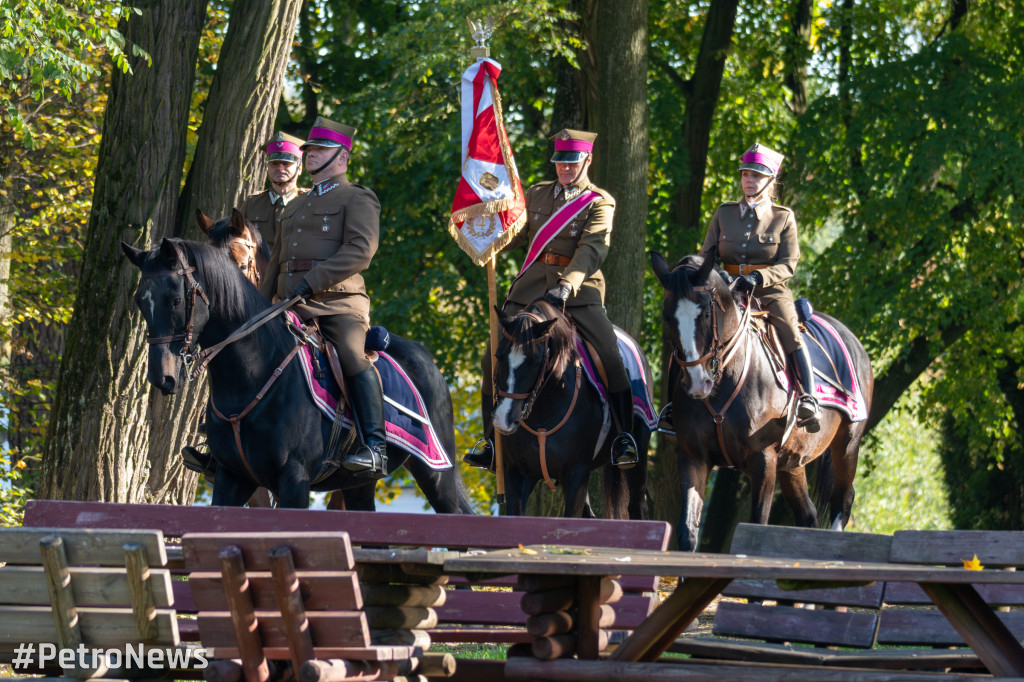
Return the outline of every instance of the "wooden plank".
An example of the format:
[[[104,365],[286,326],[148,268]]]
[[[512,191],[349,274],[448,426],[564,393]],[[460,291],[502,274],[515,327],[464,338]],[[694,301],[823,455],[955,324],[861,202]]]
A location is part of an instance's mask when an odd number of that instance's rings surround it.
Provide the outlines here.
[[[351,545],[345,532],[312,532],[299,534],[287,532],[238,533],[190,533],[181,538],[186,566],[189,571],[216,571],[220,568],[219,552],[226,545],[239,546],[246,571],[270,571],[268,552],[278,546],[287,546],[292,552],[296,568],[300,570],[327,570],[352,569],[354,565]]]
[[[156,627],[153,621],[155,614],[155,608],[151,585],[151,577],[146,549],[144,545],[137,543],[126,543],[124,548],[127,581],[130,594],[130,602],[136,623],[136,627],[140,638],[151,639],[156,636]]]
[[[170,537],[195,532],[295,532],[348,531],[353,544],[425,546],[450,549],[511,547],[520,544],[576,544],[628,548],[667,549],[671,531],[667,522],[593,519],[559,519],[557,524],[544,517],[496,517],[469,515],[432,515],[405,513],[376,514],[372,512],[214,507],[194,507],[30,500],[26,505],[24,526],[57,525],[96,528],[158,528]],[[453,538],[457,538],[459,545],[453,546]]]
[[[881,614],[878,632],[878,645],[939,646],[964,646],[965,642],[941,612],[934,608],[905,608],[891,609],[885,608]],[[999,618],[1019,640],[1024,640],[1024,612],[1020,611],[995,613]]]
[[[430,638],[432,642],[439,643],[530,643],[535,639],[523,628],[499,627],[486,627],[480,628],[444,626],[430,630]]]
[[[736,580],[723,591],[723,596],[756,600],[794,601],[832,606],[843,606],[880,609],[887,583],[875,582],[870,585],[861,587],[841,587],[821,589],[810,589],[792,590],[782,589],[775,580]],[[923,592],[919,594],[927,600]]]
[[[355,572],[351,571],[297,571],[300,593],[308,610],[359,610],[364,606]],[[228,610],[220,572],[201,571],[190,574],[187,585],[191,588],[191,605],[199,604],[203,610]],[[278,608],[271,573],[264,571],[247,571],[247,577],[255,609],[261,610],[273,610]]]
[[[899,582],[886,582],[883,600],[886,605],[911,605],[934,606],[932,602],[918,584]],[[975,585],[980,596],[991,606],[1024,606],[1024,584],[1019,585]]]
[[[896,563],[918,563],[961,566],[963,561],[970,560],[976,555],[983,566],[990,567],[1024,566],[1024,536],[1018,531],[962,530],[904,530],[895,532],[889,560]]]
[[[894,547],[893,536],[867,533],[841,532],[821,529],[740,523],[735,530],[730,548],[730,554],[842,561],[873,562],[889,562],[890,549]]]
[[[314,646],[366,647],[370,644],[368,623],[364,612],[356,611],[319,611],[306,613]],[[200,611],[198,617],[202,644],[213,647],[236,647],[236,642],[229,612],[212,612]],[[258,633],[263,647],[288,647],[286,628],[278,612],[256,611],[255,615],[258,623]]]
[[[125,606],[131,603],[125,570],[116,568],[82,567],[73,566],[69,568],[72,589],[77,603],[92,606]],[[18,565],[0,567],[0,604],[44,605],[50,603],[43,567]],[[156,607],[167,607],[173,604],[170,574],[166,569],[150,569],[152,596]]]
[[[447,599],[448,591],[438,586],[359,584],[358,588],[361,594],[363,603],[367,606],[411,606],[438,607],[444,605]]]
[[[332,659],[382,661],[403,660],[422,654],[422,648],[414,646],[369,646],[365,647],[314,647],[313,654],[318,659]],[[206,648],[206,656],[211,659],[218,659],[239,658],[239,652],[237,648],[226,646]],[[289,660],[289,651],[287,647],[264,647],[264,653],[269,660]]]
[[[142,642],[136,630],[134,618],[130,608],[107,608],[77,607],[77,613],[83,643],[87,645],[112,646]],[[0,648],[24,643],[57,643],[57,633],[50,607],[34,606],[0,606]],[[177,645],[179,641],[175,610],[157,609],[154,620],[157,632],[155,643]]]
[[[435,607],[440,624],[483,625],[507,625],[520,627],[525,626],[527,616],[520,606],[524,592],[501,592],[458,590],[448,590],[445,604]],[[655,596],[625,595],[614,604],[615,620],[614,627],[618,629],[631,629],[641,624],[657,604]]]
[[[236,544],[221,544],[218,536],[219,549],[217,555],[229,609],[228,618],[231,624],[232,636],[230,642],[237,646],[240,652],[239,656],[246,680],[250,682],[266,682],[270,676],[267,660],[262,652],[262,640],[258,631],[259,621],[255,613],[246,575],[242,549]],[[200,634],[204,642],[211,636],[204,626],[200,612]],[[189,545],[186,536],[185,547],[187,558]]]
[[[84,564],[103,566],[124,566],[123,546],[129,542],[145,545],[151,565],[164,566],[167,561],[162,532],[154,530],[137,530],[138,526],[128,525],[134,530],[124,530],[117,532],[87,528],[24,527],[0,528],[0,557],[9,565],[40,565],[39,541],[48,535],[58,535],[62,539],[68,565]]]
[[[57,633],[57,642],[62,649],[73,649],[83,642],[72,589],[63,540],[58,534],[44,536],[38,542],[52,611],[52,615]]]
[[[742,637],[761,639],[768,641],[781,641],[863,648],[873,647],[879,620],[878,612],[852,611],[843,612],[826,609],[807,609],[788,606],[761,606],[757,608],[746,608],[742,605],[730,602],[719,602],[713,625],[713,633],[719,636]]]

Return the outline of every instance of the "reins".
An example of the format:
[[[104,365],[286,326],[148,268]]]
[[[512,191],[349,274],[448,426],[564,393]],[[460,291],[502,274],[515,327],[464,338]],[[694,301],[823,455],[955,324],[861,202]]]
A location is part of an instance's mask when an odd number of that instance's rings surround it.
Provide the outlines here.
[[[529,433],[538,438],[540,468],[546,485],[552,492],[557,489],[550,477],[546,461],[546,440],[548,436],[558,431],[567,423],[575,408],[582,384],[582,370],[578,358],[575,364],[575,378],[574,391],[570,404],[561,420],[555,427],[550,429],[541,428],[534,430],[525,422],[531,412],[537,397],[553,374],[553,366],[550,361],[550,346],[547,335],[530,340],[530,344],[544,341],[544,360],[533,389],[528,393],[509,393],[496,387],[496,394],[501,397],[517,400],[527,400],[519,419],[520,425]],[[531,317],[536,322],[544,322],[539,316],[531,312],[522,311],[517,316]],[[513,336],[503,329],[506,338],[513,340]]]

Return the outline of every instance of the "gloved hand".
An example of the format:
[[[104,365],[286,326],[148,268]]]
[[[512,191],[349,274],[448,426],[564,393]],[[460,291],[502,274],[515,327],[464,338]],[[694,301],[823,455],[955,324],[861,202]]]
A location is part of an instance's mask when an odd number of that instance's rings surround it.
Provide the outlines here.
[[[571,286],[567,283],[561,281],[558,285],[548,291],[544,296],[544,300],[558,308],[564,308],[567,299],[571,292]]]
[[[306,280],[302,280],[295,288],[292,292],[293,296],[300,296],[305,303],[313,294],[312,288]]]
[[[737,278],[735,288],[741,291],[752,292],[761,283],[762,279],[760,273],[754,272],[749,274],[741,275]]]

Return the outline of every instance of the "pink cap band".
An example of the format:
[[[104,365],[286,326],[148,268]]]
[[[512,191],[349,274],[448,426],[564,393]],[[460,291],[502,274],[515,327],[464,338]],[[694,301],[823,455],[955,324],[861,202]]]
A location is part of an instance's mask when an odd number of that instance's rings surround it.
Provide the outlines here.
[[[581,140],[556,140],[554,144],[555,151],[581,151],[590,153],[593,149],[593,143]]]
[[[343,134],[328,128],[320,127],[313,127],[308,136],[308,140],[319,139],[328,139],[339,143],[343,146],[350,150],[352,142],[350,138]]]
[[[280,152],[290,153],[298,157],[302,157],[302,152],[299,146],[292,142],[284,140],[286,141],[273,141],[267,144],[265,148],[265,153],[269,155],[270,154]]]

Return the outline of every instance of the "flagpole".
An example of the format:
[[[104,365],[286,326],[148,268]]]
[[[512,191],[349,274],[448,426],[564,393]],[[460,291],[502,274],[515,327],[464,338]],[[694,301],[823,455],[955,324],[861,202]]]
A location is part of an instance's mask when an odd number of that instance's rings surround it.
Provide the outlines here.
[[[498,323],[496,281],[496,273],[495,262],[497,255],[493,254],[486,264],[488,290],[490,346],[490,368],[496,368],[496,352],[498,344]],[[496,501],[500,504],[505,504],[505,488],[502,440],[499,434],[495,432],[494,439],[495,472],[496,478]]]

